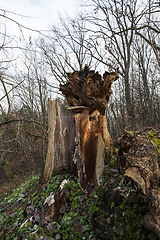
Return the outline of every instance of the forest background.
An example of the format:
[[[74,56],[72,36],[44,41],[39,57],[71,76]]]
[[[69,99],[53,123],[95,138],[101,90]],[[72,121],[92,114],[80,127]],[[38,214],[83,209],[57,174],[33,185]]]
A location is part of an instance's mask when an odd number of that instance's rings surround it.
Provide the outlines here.
[[[75,18],[72,18],[67,15],[63,16],[59,16],[58,24],[52,26],[48,32],[37,31],[38,36],[35,40],[34,30],[26,40],[23,34],[26,28],[13,18],[17,15],[3,9],[0,10],[0,50],[1,54],[0,59],[0,145],[0,181],[2,185],[1,192],[2,194],[10,192],[10,181],[13,188],[30,175],[31,172],[40,173],[45,163],[48,135],[48,97],[57,101],[62,101],[67,107],[67,103],[59,91],[59,83],[63,84],[68,81],[67,73],[82,70],[86,64],[93,70],[103,73],[105,71],[115,71],[119,68],[119,79],[114,83],[112,88],[113,92],[106,113],[109,131],[113,140],[116,140],[124,130],[139,130],[148,127],[157,127],[160,123],[160,19],[158,18],[160,10],[160,6],[159,2],[148,0],[144,2],[127,0],[123,1],[111,0],[90,0],[81,2],[81,7]],[[6,21],[10,21],[19,27],[20,35],[9,35],[6,25]]]

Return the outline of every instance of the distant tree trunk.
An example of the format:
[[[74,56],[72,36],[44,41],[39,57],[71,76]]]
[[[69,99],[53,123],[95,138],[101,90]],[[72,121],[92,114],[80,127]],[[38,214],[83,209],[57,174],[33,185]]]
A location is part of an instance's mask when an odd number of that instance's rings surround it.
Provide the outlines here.
[[[46,163],[41,179],[39,189],[39,194],[44,184],[47,183],[51,177],[53,171],[63,169],[76,171],[79,177],[83,188],[87,189],[88,183],[99,184],[99,179],[104,167],[105,151],[107,146],[108,154],[112,153],[112,141],[107,128],[107,122],[105,112],[111,93],[111,85],[118,77],[118,72],[112,73],[105,72],[102,79],[100,74],[90,70],[88,66],[85,66],[84,70],[68,74],[69,82],[63,85],[60,85],[60,89],[66,97],[68,102],[71,107],[65,110],[62,104],[53,102],[49,98],[49,134],[48,149]]]

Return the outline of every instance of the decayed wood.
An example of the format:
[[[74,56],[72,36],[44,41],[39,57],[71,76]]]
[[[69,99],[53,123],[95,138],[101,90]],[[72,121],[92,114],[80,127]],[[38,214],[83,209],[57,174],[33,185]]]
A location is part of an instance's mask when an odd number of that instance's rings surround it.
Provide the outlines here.
[[[54,165],[54,150],[55,152],[54,143],[54,136],[56,124],[56,119],[55,121],[56,113],[56,109],[55,102],[54,102],[49,99],[48,102],[49,118],[48,122],[49,128],[49,134],[48,138],[49,138],[48,144],[48,148],[46,162],[45,167],[42,174],[41,179],[40,187],[39,191],[41,190],[41,186],[45,183],[47,183],[51,177],[53,171]]]
[[[112,142],[110,135],[107,128],[107,122],[105,112],[111,92],[111,85],[118,77],[118,72],[112,73],[105,72],[102,79],[101,75],[97,72],[91,71],[86,64],[84,70],[68,74],[69,82],[63,85],[60,85],[60,89],[66,98],[69,104],[72,108],[65,110],[60,103],[56,104],[49,99],[49,134],[48,149],[46,163],[40,182],[39,192],[41,191],[42,185],[48,182],[52,174],[53,170],[68,169],[73,169],[75,165],[79,176],[83,187],[87,189],[88,183],[99,184],[99,179],[104,167],[104,162],[105,150],[107,146],[108,152],[111,152]],[[75,124],[74,121],[73,115],[75,115]]]
[[[96,109],[90,116],[88,108],[84,107],[84,109],[81,108],[82,113],[77,113],[74,108],[68,108],[75,113],[76,131],[76,137],[75,139],[76,147],[73,160],[77,167],[78,175],[81,181],[81,184],[84,189],[87,189],[88,183],[92,183],[99,186],[99,179],[101,175],[104,167],[105,152],[107,147],[108,153],[112,147],[112,141],[107,128],[107,124],[106,117],[101,115]]]
[[[72,158],[73,160],[73,155],[75,147],[75,141],[74,143],[75,133],[75,128],[74,119],[71,113],[66,110],[60,102],[55,102],[50,99],[48,101],[49,118],[48,123],[49,127],[48,144],[47,154],[45,166],[41,177],[38,194],[42,191],[42,186],[47,183],[50,179],[53,171],[56,170],[69,170],[69,169],[74,171],[75,167]]]
[[[105,111],[108,104],[109,98],[112,92],[111,88],[111,84],[118,78],[118,71],[110,73],[106,72],[103,75],[103,79],[98,72],[91,71],[87,65],[82,71],[77,71],[68,74],[69,81],[65,85],[60,85],[60,89],[65,96],[69,104],[73,108],[68,108],[75,114],[76,130],[76,147],[74,155],[74,161],[77,167],[77,171],[82,184],[83,188],[87,188],[88,183],[94,183],[95,185],[99,184],[99,178],[103,170],[104,166],[104,159],[106,146],[108,150],[108,153],[111,152],[112,146],[112,141],[109,133],[107,127],[107,122],[105,114]]]
[[[106,72],[103,75],[103,80],[99,73],[94,71],[91,71],[87,65],[86,65],[83,71],[76,71],[72,73],[68,73],[69,82],[63,85],[60,85],[60,89],[66,98],[70,106],[85,106],[90,107],[90,112],[94,112],[92,111],[97,110],[101,113],[100,114],[104,115],[109,99],[110,96],[112,92],[111,88],[111,84],[118,78],[118,70],[115,72],[110,73]]]
[[[155,144],[150,140],[144,137],[140,137],[134,136],[126,132],[125,132],[119,140],[120,145],[119,154],[119,169],[123,172],[125,172],[124,177],[126,176],[130,178],[135,182],[142,193],[142,195],[148,202],[150,206],[150,212],[144,217],[143,221],[143,225],[147,228],[154,232],[160,237],[160,188],[159,186],[160,176],[158,160],[158,150]]]
[[[75,139],[76,147],[73,160],[77,167],[77,171],[83,187],[86,189],[89,183],[99,184],[99,178],[104,168],[104,161],[106,146],[108,150],[108,153],[111,152],[112,146],[112,141],[109,133],[107,127],[107,122],[105,112],[110,96],[112,92],[111,88],[111,84],[118,78],[118,71],[111,73],[105,72],[102,79],[101,75],[97,72],[91,71],[87,65],[82,71],[77,71],[68,74],[69,82],[63,85],[60,85],[60,89],[65,96],[71,108],[67,108],[75,114],[76,130],[76,137]]]

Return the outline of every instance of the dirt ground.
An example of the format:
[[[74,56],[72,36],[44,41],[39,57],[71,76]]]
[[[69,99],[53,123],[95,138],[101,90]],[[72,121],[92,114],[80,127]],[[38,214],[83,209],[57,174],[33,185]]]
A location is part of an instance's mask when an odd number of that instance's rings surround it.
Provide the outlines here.
[[[13,179],[0,181],[0,201],[1,201],[7,196],[11,195],[14,189],[18,188],[21,184],[25,183],[30,177],[30,176],[35,173],[31,172],[27,172],[24,174],[18,175],[14,175]],[[36,172],[35,174],[37,174]]]

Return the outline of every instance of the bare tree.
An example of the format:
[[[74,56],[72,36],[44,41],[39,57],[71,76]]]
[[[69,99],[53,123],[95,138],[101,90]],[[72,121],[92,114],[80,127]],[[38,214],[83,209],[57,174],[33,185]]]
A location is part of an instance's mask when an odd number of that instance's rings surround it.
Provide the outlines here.
[[[93,34],[97,36],[97,41],[102,42],[106,54],[101,61],[106,65],[115,69],[119,67],[120,74],[124,80],[125,86],[125,96],[127,113],[133,120],[135,116],[134,111],[134,103],[131,97],[130,69],[132,50],[132,46],[134,38],[133,20],[130,16],[129,11],[127,4],[130,4],[130,8],[131,8],[135,19],[136,15],[137,7],[136,2],[119,1],[106,1],[92,0],[91,3],[94,10],[93,15],[86,18],[89,22],[96,26],[98,30],[97,33],[93,32]],[[128,31],[124,31],[127,27]],[[119,32],[119,35],[114,33]]]
[[[59,26],[52,26],[51,36],[46,39],[41,39],[39,43],[40,48],[45,57],[45,63],[48,68],[51,75],[52,81],[48,82],[49,86],[56,90],[57,92],[57,88],[59,88],[59,84],[68,81],[67,73],[72,71],[78,70],[82,70],[85,64],[92,67],[96,68],[99,63],[98,61],[95,61],[89,50],[86,48],[84,46],[86,42],[87,33],[85,30],[85,21],[81,21],[77,22],[78,21],[70,19],[68,16],[65,18],[59,17],[60,21]]]
[[[151,64],[151,56],[152,58],[152,63],[157,58],[159,49],[158,44],[159,20],[155,21],[154,15],[157,14],[158,10],[151,2],[144,4],[137,1],[120,1],[112,0],[114,1],[102,0],[90,0],[84,5],[93,11],[80,19],[85,19],[87,23],[85,29],[90,37],[88,39],[88,44],[92,44],[92,46],[97,55],[92,54],[93,58],[97,58],[99,53],[99,60],[103,65],[116,70],[118,66],[121,77],[121,84],[119,90],[118,99],[115,95],[114,101],[119,101],[121,99],[120,110],[120,114],[125,115],[121,118],[128,120],[132,125],[136,125],[137,115],[135,109],[137,108],[136,103],[136,98],[139,91],[137,88],[137,74],[143,79],[143,92],[141,96],[148,107],[148,114],[152,114],[151,108],[153,107],[151,100],[158,89],[155,76],[151,81],[150,71],[152,67],[157,65]],[[135,42],[139,41],[143,42],[143,46],[135,47]],[[151,86],[154,82],[155,91],[152,91]],[[137,60],[140,66],[136,69]],[[153,120],[147,123],[149,124],[153,124]],[[125,99],[125,103],[122,99],[123,95]],[[158,75],[158,65],[156,72]],[[147,48],[149,49],[149,53],[147,53]],[[89,51],[93,51],[91,47]],[[147,58],[145,58],[145,54],[147,54]],[[112,105],[112,110],[115,110]],[[137,69],[139,73],[136,73]],[[141,85],[141,91],[142,89],[142,83]]]
[[[25,27],[18,23],[14,18],[17,14],[0,9],[0,18],[1,22],[0,31],[1,38],[0,39],[0,94],[1,92],[0,103],[1,112],[0,119],[0,163],[2,167],[1,172],[1,177],[8,175],[10,179],[13,175],[11,169],[17,172],[16,168],[11,167],[13,158],[19,165],[19,170],[26,168],[26,172],[30,169],[35,170],[35,164],[42,163],[45,157],[46,136],[47,130],[47,119],[46,98],[47,89],[42,72],[36,63],[36,58],[31,47],[31,39],[29,39],[27,46],[22,31]],[[33,61],[29,63],[29,56],[26,62],[27,73],[23,74],[24,65],[22,65],[22,58],[26,59],[22,54],[22,50],[31,54],[32,52]],[[7,32],[7,27],[8,21],[13,23],[18,29],[21,37],[19,39],[16,35]],[[34,81],[36,78],[36,87]],[[30,165],[26,164],[30,161]],[[38,91],[36,88],[38,85]],[[8,166],[6,170],[5,166]],[[9,169],[9,174],[7,173]]]
[[[157,79],[158,75],[159,75],[157,67],[157,63],[153,54],[152,47],[146,43],[146,41],[138,36],[135,39],[134,46],[134,50],[135,52],[133,60],[132,60],[134,65],[133,68],[133,77],[134,87],[133,85],[134,90],[133,90],[135,97],[135,113],[139,115],[139,121],[141,118],[141,122],[144,122],[144,125],[148,125],[153,126],[157,124],[158,124],[158,119],[154,116],[159,115],[158,110],[153,107],[157,105],[158,101],[159,103],[157,92],[159,88],[159,85]]]
[[[139,27],[134,21],[135,34],[139,36],[149,45],[150,45],[153,51],[159,66],[160,68],[160,46],[159,42],[160,26],[160,20],[158,17],[158,15],[160,11],[159,6],[155,1],[149,0],[148,1],[142,15],[143,21],[141,21],[141,25]],[[130,11],[132,18],[132,12]],[[145,32],[144,30],[145,28]]]

